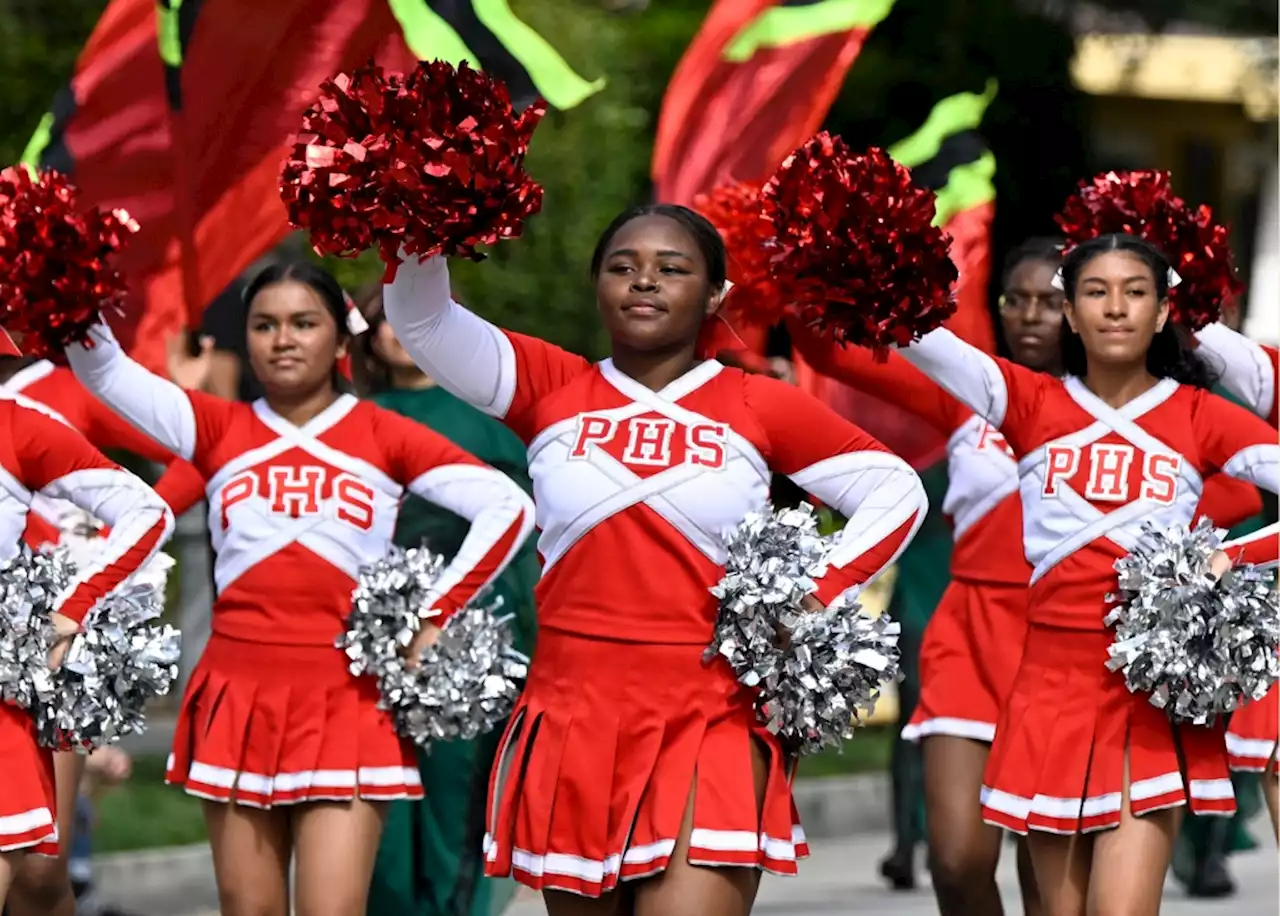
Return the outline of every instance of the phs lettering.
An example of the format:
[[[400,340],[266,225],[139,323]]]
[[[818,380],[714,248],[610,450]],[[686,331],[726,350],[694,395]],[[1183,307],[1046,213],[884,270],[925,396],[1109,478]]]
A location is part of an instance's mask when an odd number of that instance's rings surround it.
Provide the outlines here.
[[[636,417],[619,421],[609,415],[584,413],[579,415],[576,436],[569,457],[576,460],[588,460],[591,448],[600,448],[629,466],[640,468],[665,468],[684,463],[716,470],[726,466],[728,425],[719,423],[703,423],[684,425],[671,418],[658,416]]]
[[[235,506],[255,498],[260,498],[271,515],[293,518],[311,517],[324,513],[361,531],[371,530],[374,520],[375,493],[372,488],[353,475],[343,472],[336,473],[323,466],[268,466],[244,471],[232,477],[219,490],[221,523],[224,531],[229,527],[229,512]]]
[[[1082,449],[1071,446],[1050,445],[1046,450],[1046,469],[1042,494],[1045,498],[1059,498],[1061,487],[1083,475],[1083,495],[1091,502],[1127,504],[1135,498],[1132,475],[1135,464],[1142,469],[1135,497],[1165,505],[1172,504],[1175,500],[1182,459],[1180,455],[1142,453],[1133,446],[1125,443],[1094,443]]]

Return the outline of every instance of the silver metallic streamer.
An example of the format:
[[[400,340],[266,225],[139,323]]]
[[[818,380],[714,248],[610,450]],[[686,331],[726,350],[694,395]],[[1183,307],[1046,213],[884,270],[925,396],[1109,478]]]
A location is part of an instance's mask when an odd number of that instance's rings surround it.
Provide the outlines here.
[[[348,657],[351,673],[377,677],[381,695],[380,706],[391,713],[398,732],[419,745],[454,739],[472,739],[493,729],[509,716],[528,671],[528,658],[514,649],[509,616],[499,617],[500,598],[487,602],[482,594],[445,622],[436,643],[424,651],[418,665],[407,665],[404,655],[425,619],[432,618],[430,590],[444,566],[443,558],[424,548],[405,550],[394,548],[387,557],[365,568],[360,575],[346,632],[337,641]]]
[[[49,617],[55,599],[74,578],[74,570],[65,551],[34,552],[23,544],[18,555],[0,565],[0,699],[29,710],[37,708],[41,694],[52,690],[52,676],[48,664],[48,654],[56,639]]]
[[[1107,596],[1109,602],[1120,602],[1104,618],[1117,632],[1106,667],[1123,673],[1129,690],[1149,693],[1151,703],[1177,720],[1202,725],[1250,700],[1260,700],[1280,676],[1280,616],[1272,574],[1249,566],[1236,567],[1216,583],[1209,574],[1211,556],[1221,548],[1224,533],[1205,518],[1189,530],[1181,525],[1163,531],[1146,525],[1143,540],[1130,554],[1115,563],[1120,592]]]
[[[850,596],[842,596],[821,612],[809,612],[802,607],[803,599],[817,590],[814,578],[824,574],[833,541],[820,535],[812,508],[804,503],[799,508],[751,513],[727,538],[728,555],[724,577],[711,591],[721,602],[714,636],[705,658],[724,657],[742,683],[759,689],[757,709],[762,720],[792,752],[807,755],[842,743],[874,708],[882,683],[899,678],[898,625],[886,616],[870,618]]]
[[[35,721],[42,745],[59,750],[92,750],[145,731],[145,711],[149,700],[168,694],[179,673],[181,635],[174,627],[160,622],[164,607],[164,593],[149,583],[129,581],[101,601],[90,615],[85,631],[73,640],[47,691],[42,691]]]
[[[66,548],[33,552],[24,546],[18,556],[0,567],[0,697],[32,711],[41,743],[58,750],[90,750],[143,730],[145,705],[149,699],[166,694],[178,674],[179,634],[171,627],[157,623],[163,610],[163,593],[147,583],[129,582],[102,600],[89,615],[85,632],[74,638],[58,671],[49,671],[48,654],[56,638],[48,619],[57,597],[73,579],[76,571]]]

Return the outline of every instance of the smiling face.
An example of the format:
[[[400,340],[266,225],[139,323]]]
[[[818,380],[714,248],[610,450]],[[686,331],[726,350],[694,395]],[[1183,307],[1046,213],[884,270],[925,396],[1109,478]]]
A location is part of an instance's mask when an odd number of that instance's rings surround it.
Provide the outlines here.
[[[602,260],[596,283],[598,309],[615,347],[640,352],[668,350],[691,344],[697,339],[703,320],[720,306],[721,291],[712,292],[705,260],[694,238],[678,222],[665,216],[647,215],[628,221],[612,238]]]
[[[1014,360],[1020,364],[1041,371],[1054,371],[1059,364],[1059,343],[1065,295],[1052,284],[1058,265],[1039,258],[1027,258],[1016,265],[1010,272],[1000,300],[1000,314],[1004,336]]]
[[[1126,251],[1114,250],[1097,255],[1083,265],[1077,275],[1073,298],[1065,304],[1065,315],[1073,331],[1080,336],[1085,351],[1091,363],[1119,366],[1145,364],[1146,355],[1154,337],[1163,327],[1168,317],[1168,300],[1158,298],[1156,283],[1151,267],[1140,257]]]
[[[249,304],[247,345],[250,363],[255,375],[269,394],[294,395],[312,391],[330,383],[335,361],[346,354],[346,342],[339,336],[337,323],[320,294],[304,283],[288,279],[262,288]]]

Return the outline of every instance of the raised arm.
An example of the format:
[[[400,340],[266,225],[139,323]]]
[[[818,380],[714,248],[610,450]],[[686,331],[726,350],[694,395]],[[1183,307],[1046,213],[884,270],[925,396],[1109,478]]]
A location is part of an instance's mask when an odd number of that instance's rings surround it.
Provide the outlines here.
[[[589,368],[587,361],[539,340],[501,330],[452,300],[446,259],[438,256],[420,264],[411,257],[401,264],[393,282],[384,287],[383,300],[386,317],[402,345],[420,367],[448,391],[493,417],[518,423],[518,417],[541,398]]]
[[[791,342],[807,363],[823,375],[896,406],[919,417],[943,435],[950,436],[968,416],[968,410],[935,382],[894,352],[887,354],[887,359],[878,359],[869,349],[846,347],[820,335],[796,319],[789,316],[786,323]]]
[[[171,382],[152,373],[126,355],[104,323],[94,328],[92,347],[74,344],[65,350],[69,364],[82,384],[116,414],[168,451],[189,462],[194,456],[197,443],[197,422],[192,402],[187,393]]]
[[[1268,420],[1273,426],[1277,424],[1277,366],[1280,355],[1276,348],[1259,344],[1220,323],[1215,323],[1204,328],[1196,334],[1200,349],[1210,366],[1218,375],[1222,385],[1256,414]]]
[[[1042,374],[989,354],[967,343],[945,328],[938,328],[899,351],[908,361],[976,414],[1003,431],[1013,445],[1016,438],[1016,430],[1036,414],[1050,379]]]
[[[433,591],[435,609],[441,612],[438,625],[466,604],[479,590],[493,581],[515,556],[534,527],[534,507],[530,498],[509,477],[484,464],[432,430],[390,412],[380,411],[377,420],[377,434],[390,453],[396,478],[414,494],[472,522],[469,531],[454,558],[443,571]]]
[[[1224,399],[1204,392],[1200,396],[1193,419],[1193,425],[1202,456],[1223,473],[1274,494],[1280,493],[1280,442],[1275,428],[1249,411]],[[1277,566],[1280,531],[1280,523],[1274,523],[1255,532],[1224,544],[1224,548],[1235,562],[1269,566]]]
[[[19,411],[12,426],[15,448],[22,471],[22,484],[32,493],[70,501],[111,527],[101,550],[77,570],[77,576],[58,599],[57,611],[76,622],[82,622],[97,602],[147,562],[171,536],[175,519],[163,500],[141,480],[108,460],[74,430],[44,415],[15,404],[9,409]]]
[[[923,486],[914,469],[872,437],[811,396],[788,385],[763,377],[747,378],[747,402],[768,436],[770,468],[791,478],[797,485],[848,518],[826,573],[818,582],[817,598],[827,604],[852,587],[869,585],[898,558],[921,525],[928,508]]]

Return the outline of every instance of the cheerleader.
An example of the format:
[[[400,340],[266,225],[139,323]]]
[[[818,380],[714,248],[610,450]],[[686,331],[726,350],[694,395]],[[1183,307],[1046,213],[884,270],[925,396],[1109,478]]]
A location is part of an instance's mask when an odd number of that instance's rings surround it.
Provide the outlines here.
[[[954,526],[955,545],[951,563],[952,580],[927,628],[920,655],[921,697],[903,737],[922,745],[932,885],[942,914],[1001,913],[1002,907],[995,878],[1002,831],[984,823],[978,797],[997,721],[1020,663],[1027,627],[1026,592],[1032,569],[1022,552],[1007,550],[1008,539],[1022,534],[1022,512],[1016,461],[1002,434],[896,353],[883,362],[864,350],[843,348],[792,318],[786,323],[792,342],[808,363],[822,373],[914,414],[948,438],[948,488],[943,507]],[[1052,284],[1060,263],[1060,241],[1033,238],[1011,251],[1004,264],[999,310],[1003,340],[1015,363],[1056,377],[1061,374],[1060,342],[1064,297]],[[1262,507],[1255,487],[1217,474],[1207,482],[1201,509],[1216,519],[1244,520]],[[1024,842],[1019,842],[1019,875],[1026,912],[1038,912],[1034,878]]]
[[[154,489],[170,507],[176,518],[202,498],[204,483],[195,469],[119,419],[81,386],[69,369],[15,355],[0,357],[0,391],[30,404],[81,433],[92,446],[102,451],[121,449],[167,467]],[[85,755],[70,752],[54,754],[58,798],[60,853],[57,857],[28,857],[15,877],[8,907],[10,916],[75,916],[75,898],[68,870],[68,856],[72,847],[77,800],[86,762]],[[76,562],[90,561],[106,543],[100,523],[71,502],[35,496],[24,536],[33,550],[50,543],[65,545]],[[139,575],[152,575],[161,579],[174,561],[164,553],[157,553]]]
[[[71,586],[60,596],[51,620],[58,637],[49,662],[56,667],[95,604],[151,558],[173,532],[173,515],[158,495],[137,478],[112,463],[69,426],[6,393],[0,397],[0,468],[7,483],[0,490],[0,537],[4,561],[17,557],[30,508],[36,496],[68,500],[112,526],[96,562],[81,565]],[[51,752],[37,745],[34,723],[27,711],[0,703],[0,756],[5,774],[0,786],[0,907],[27,852],[55,856],[59,854],[59,835],[55,815],[58,811]],[[20,356],[9,337],[0,332],[0,356]]]
[[[849,518],[831,567],[818,583],[817,603],[874,580],[906,546],[925,513],[924,490],[910,466],[816,400],[784,382],[730,368],[706,357],[718,349],[716,313],[725,283],[725,251],[719,235],[704,218],[680,206],[654,205],[625,211],[604,231],[590,262],[601,318],[612,343],[612,357],[594,365],[540,340],[501,330],[451,300],[445,260],[403,264],[383,295],[387,317],[404,346],[441,386],[511,426],[528,444],[545,569],[538,590],[539,638],[528,684],[507,730],[491,779],[486,871],[543,890],[551,916],[634,913],[644,916],[735,916],[751,910],[761,870],[789,876],[807,851],[789,787],[791,765],[778,741],[756,718],[752,697],[721,659],[703,663],[718,608],[708,589],[723,576],[724,534],[766,501],[772,470],[782,473]]]
[[[1266,418],[1274,430],[1280,420],[1278,408],[1277,382],[1280,353],[1277,348],[1261,345],[1219,323],[1207,326],[1197,334],[1197,340],[1209,363],[1218,371],[1220,383],[1258,415]],[[1277,764],[1277,737],[1280,730],[1280,695],[1274,687],[1261,702],[1247,704],[1233,715],[1226,736],[1230,765],[1233,770],[1263,773],[1262,787],[1277,839],[1280,840],[1280,770]]]
[[[1026,586],[1032,571],[1021,551],[1008,549],[1009,538],[1019,536],[1022,522],[1016,463],[1001,433],[896,354],[882,362],[868,351],[843,348],[793,318],[786,324],[793,345],[815,370],[912,413],[947,438],[948,488],[942,509],[955,527],[950,582],[925,632],[920,654],[921,698],[902,737],[922,745],[930,875],[940,913],[951,916],[980,913],[998,916],[1003,910],[995,875],[1001,849],[1002,831],[984,823],[978,799],[996,723],[1021,658],[1026,629]],[[1060,262],[1060,241],[1033,238],[1011,252],[1004,265],[999,311],[1005,344],[1017,364],[1054,375],[1059,374],[1059,335],[1064,297],[1051,283]],[[1034,877],[1020,842],[1019,874],[1026,911],[1037,912]]]
[[[998,723],[982,791],[983,817],[990,823],[1027,835],[1043,906],[1054,916],[1095,912],[1157,913],[1176,828],[1175,807],[1187,804],[1197,813],[1231,813],[1234,808],[1222,737],[1214,728],[1178,726],[1104,666],[1113,637],[1103,623],[1107,594],[1117,589],[1113,564],[1140,540],[1144,521],[1164,526],[1191,522],[1205,477],[1216,469],[1275,493],[1280,449],[1273,429],[1244,410],[1206,392],[1209,373],[1182,344],[1168,318],[1169,263],[1157,249],[1132,235],[1107,235],[1081,244],[1064,258],[1063,380],[1040,374],[972,348],[942,328],[902,351],[909,360],[1002,433],[1018,458],[1026,556],[1033,566],[1028,597],[1030,621],[1022,661]],[[1276,562],[1275,525],[1221,551],[1212,564],[1218,576],[1234,562]]]
[[[195,466],[206,479],[217,588],[211,639],[188,684],[165,780],[203,799],[223,914],[288,916],[292,859],[297,913],[362,914],[387,801],[423,797],[414,748],[395,734],[372,678],[354,678],[333,641],[342,632],[359,568],[388,551],[400,501],[406,489],[472,522],[466,539],[437,582],[435,606],[441,623],[502,570],[532,527],[532,504],[516,485],[423,426],[342,392],[336,363],[347,354],[349,309],[338,283],[320,267],[284,264],[265,268],[245,290],[249,363],[267,394],[254,404],[231,402],[162,381],[126,356],[105,326],[96,329],[93,347],[68,347],[68,358],[78,378],[120,416]],[[409,649],[416,655],[440,631],[426,624]]]

